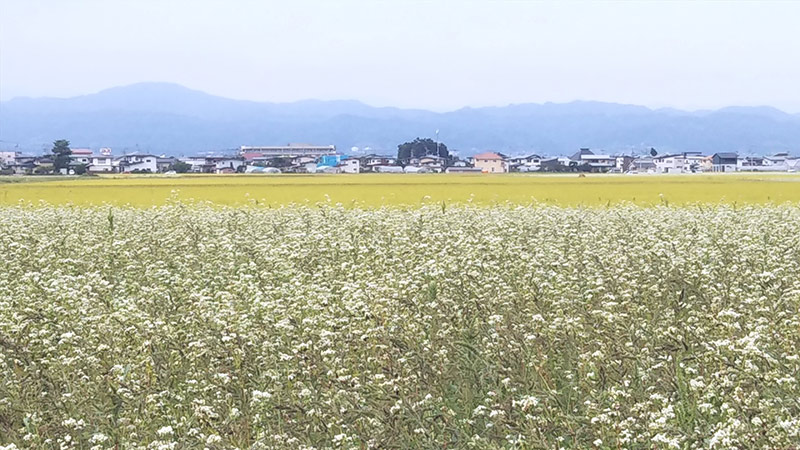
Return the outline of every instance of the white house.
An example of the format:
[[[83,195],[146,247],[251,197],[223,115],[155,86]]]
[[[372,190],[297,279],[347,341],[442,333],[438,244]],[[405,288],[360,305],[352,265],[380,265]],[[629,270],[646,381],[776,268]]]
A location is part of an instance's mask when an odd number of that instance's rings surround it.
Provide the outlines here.
[[[192,167],[188,171],[195,173],[200,173],[204,172],[207,162],[205,157],[186,157],[184,158],[179,158],[179,162],[180,161],[187,164]]]
[[[130,155],[124,155],[117,158],[115,160],[119,167],[119,171],[122,173],[139,172],[143,172],[156,173],[158,170],[157,162],[158,156],[147,154],[132,154]]]
[[[668,154],[664,155],[660,155],[653,158],[653,162],[655,165],[656,173],[677,174],[688,172],[688,168],[686,164],[686,160],[682,154]]]
[[[0,166],[10,166],[15,163],[18,152],[2,151],[0,154]]]
[[[360,161],[355,158],[348,158],[348,159],[341,160],[337,166],[341,173],[360,173]]]
[[[115,168],[114,161],[113,157],[109,154],[107,155],[92,155],[90,162],[87,168],[88,171],[94,173],[104,173],[114,172]]]
[[[616,165],[616,158],[612,156],[608,155],[581,155],[580,164],[587,164],[591,167],[597,169],[604,170],[613,169]]]
[[[92,150],[88,149],[71,149],[70,161],[74,163],[83,164],[88,166],[91,162],[93,155]]]
[[[510,169],[522,172],[529,172],[536,171],[540,170],[542,157],[536,154],[532,154],[527,156],[514,157],[509,159],[509,163]]]
[[[215,173],[234,173],[238,172],[240,167],[244,165],[244,159],[239,157],[224,157],[222,158],[209,158],[207,163],[213,163]]]
[[[656,168],[656,173],[661,173],[674,174],[698,172],[702,170],[703,162],[706,157],[703,156],[698,153],[691,153],[686,152],[678,154],[670,154],[657,156],[653,158],[653,162]]]

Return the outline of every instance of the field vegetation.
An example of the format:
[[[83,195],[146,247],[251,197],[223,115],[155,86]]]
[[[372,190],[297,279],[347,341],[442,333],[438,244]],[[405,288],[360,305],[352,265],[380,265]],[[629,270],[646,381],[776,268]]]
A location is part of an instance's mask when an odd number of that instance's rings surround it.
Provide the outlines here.
[[[157,208],[2,206],[0,215],[0,448],[123,449],[258,448],[596,448],[600,449],[791,448],[800,440],[800,212],[796,206],[675,206],[589,208],[430,205],[417,208],[350,208],[328,205],[238,208],[170,202]]]
[[[590,206],[629,203],[645,206],[660,205],[666,201],[674,204],[709,203],[769,203],[800,202],[800,174],[637,175],[611,175],[589,174],[583,178],[573,175],[444,175],[360,174],[355,175],[236,175],[218,176],[208,175],[152,176],[122,175],[72,179],[63,178],[35,183],[0,184],[0,204],[12,205],[22,201],[35,202],[44,201],[51,204],[97,205],[105,204],[144,206],[161,205],[173,199],[210,201],[222,205],[245,205],[255,202],[263,205],[278,206],[296,203],[315,203],[329,200],[351,206],[419,205],[423,203],[470,203],[488,205],[509,202],[520,204],[542,203],[566,206]],[[20,179],[47,180],[47,176]]]

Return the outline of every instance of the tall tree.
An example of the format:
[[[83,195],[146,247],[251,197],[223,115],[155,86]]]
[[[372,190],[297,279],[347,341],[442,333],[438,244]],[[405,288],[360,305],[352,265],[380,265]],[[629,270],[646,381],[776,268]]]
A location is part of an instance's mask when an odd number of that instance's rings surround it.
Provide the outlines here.
[[[54,167],[56,171],[60,171],[62,168],[67,169],[69,165],[70,161],[70,156],[72,153],[70,147],[70,142],[62,139],[54,141],[52,151],[54,155]]]
[[[398,145],[397,159],[403,163],[407,163],[410,158],[420,158],[424,156],[439,156],[445,158],[449,158],[450,156],[447,147],[444,143],[439,143],[429,138],[425,138],[423,139],[418,137],[415,140]]]

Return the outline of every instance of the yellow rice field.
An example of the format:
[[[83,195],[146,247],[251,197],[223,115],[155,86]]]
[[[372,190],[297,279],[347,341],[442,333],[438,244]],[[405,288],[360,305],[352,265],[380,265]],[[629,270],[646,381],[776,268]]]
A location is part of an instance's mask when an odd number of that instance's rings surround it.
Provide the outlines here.
[[[162,205],[171,199],[208,201],[226,205],[254,204],[276,206],[298,203],[332,202],[351,206],[418,205],[422,203],[473,203],[483,205],[511,202],[517,204],[541,203],[568,206],[601,206],[628,202],[644,206],[661,204],[724,203],[751,204],[800,202],[800,174],[703,174],[681,175],[609,175],[587,174],[584,178],[574,174],[562,175],[387,174],[361,174],[357,175],[252,175],[108,176],[89,178],[7,178],[0,182],[0,206],[22,202],[80,205],[84,206],[106,204],[142,206]]]

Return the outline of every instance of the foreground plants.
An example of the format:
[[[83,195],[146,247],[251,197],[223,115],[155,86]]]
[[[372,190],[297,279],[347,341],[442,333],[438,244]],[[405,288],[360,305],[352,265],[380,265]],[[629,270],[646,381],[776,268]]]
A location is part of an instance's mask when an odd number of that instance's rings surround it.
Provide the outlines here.
[[[425,207],[420,209],[345,210],[336,207],[226,208],[174,204],[150,209],[23,207],[0,208],[0,448],[242,448],[788,448],[800,440],[800,210],[796,206],[683,208],[614,207],[606,209]]]

